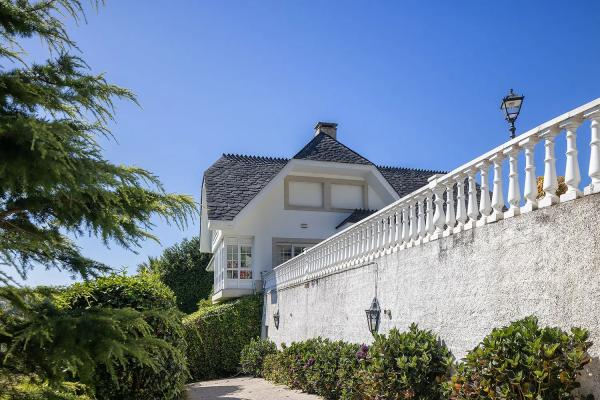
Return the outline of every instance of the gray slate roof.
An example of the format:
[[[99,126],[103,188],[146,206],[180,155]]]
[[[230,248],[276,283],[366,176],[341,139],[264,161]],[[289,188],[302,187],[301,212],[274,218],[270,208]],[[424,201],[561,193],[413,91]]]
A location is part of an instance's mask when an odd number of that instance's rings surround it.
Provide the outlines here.
[[[303,159],[317,161],[335,162],[356,164],[369,165],[373,165],[370,161],[360,155],[330,136],[324,133],[319,133],[302,149],[292,158],[297,159]]]
[[[400,198],[424,186],[428,183],[428,178],[436,174],[444,174],[447,172],[439,171],[396,167],[382,166],[377,166],[379,171],[398,194]]]
[[[208,212],[208,219],[213,220],[232,220],[275,176],[287,163],[288,159],[280,158],[225,154],[204,172],[204,183],[206,187],[206,197]]]
[[[206,199],[208,218],[212,220],[221,220],[230,221],[282,170],[289,160],[284,158],[265,157],[229,154],[223,154],[204,174],[204,184],[206,188]],[[377,166],[336,140],[322,133],[314,137],[301,151],[292,158],[310,160],[358,164],[375,166],[398,194],[401,197],[427,184],[427,178],[434,174],[444,172],[382,166]]]
[[[352,224],[358,222],[376,212],[378,210],[359,209],[355,209],[352,213],[336,226],[335,228],[338,229],[344,225],[344,224],[348,223]]]

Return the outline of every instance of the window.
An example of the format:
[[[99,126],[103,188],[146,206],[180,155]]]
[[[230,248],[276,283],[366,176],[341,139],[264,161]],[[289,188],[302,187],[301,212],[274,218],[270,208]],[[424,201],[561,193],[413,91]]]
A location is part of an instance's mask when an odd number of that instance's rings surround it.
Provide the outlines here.
[[[227,279],[252,279],[252,246],[243,244],[227,244],[227,259],[226,257],[227,275]]]
[[[306,244],[277,244],[278,256],[278,265],[289,260],[293,257],[300,255],[305,250],[311,247],[310,245]]]
[[[365,181],[344,179],[332,179],[311,177],[289,176],[285,179],[284,202],[284,208],[295,210],[340,211],[346,211],[355,209],[368,208],[368,187]]]

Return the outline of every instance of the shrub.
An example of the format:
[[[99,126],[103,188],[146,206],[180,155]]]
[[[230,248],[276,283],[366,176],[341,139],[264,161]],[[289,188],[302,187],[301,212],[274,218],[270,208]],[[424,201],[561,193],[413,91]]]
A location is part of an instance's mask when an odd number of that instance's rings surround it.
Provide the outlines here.
[[[241,351],[252,339],[260,335],[262,308],[261,295],[243,297],[227,303],[219,304],[203,305],[198,311],[184,318],[185,337],[188,344],[187,353],[188,364],[193,381],[227,376],[237,372],[239,366]]]
[[[358,385],[362,399],[418,399],[435,400],[444,398],[445,391],[445,384],[450,377],[453,360],[452,354],[445,345],[431,331],[421,330],[413,323],[407,332],[400,332],[396,329],[392,329],[387,335],[376,335],[375,340],[363,361],[358,376]]]
[[[587,330],[572,327],[570,334],[553,327],[540,328],[536,317],[528,317],[502,328],[494,329],[478,346],[468,353],[452,380],[452,399],[460,400],[473,399],[520,399],[550,400],[579,398],[570,392],[580,385],[576,380],[584,366],[590,362],[587,352],[591,344]]]
[[[276,345],[271,340],[262,340],[259,338],[253,338],[242,350],[240,359],[241,371],[247,374],[250,374],[256,377],[263,377],[263,363],[266,356],[268,355],[277,353]]]
[[[153,365],[144,364],[130,357],[119,365],[101,365],[95,372],[93,389],[97,398],[106,399],[176,399],[183,393],[185,381],[188,375],[185,360],[185,344],[180,312],[176,308],[175,297],[172,291],[151,274],[142,274],[137,276],[112,275],[83,283],[72,285],[61,294],[60,301],[63,307],[74,310],[81,309],[132,309],[140,312],[153,331],[154,340],[148,350],[151,355]],[[129,338],[121,338],[125,342]]]
[[[185,239],[181,242],[166,249],[159,258],[150,258],[148,262],[139,266],[138,270],[157,274],[160,280],[175,293],[178,308],[185,313],[195,312],[198,301],[209,296],[212,292],[213,278],[213,272],[206,271],[206,267],[211,258],[211,254],[200,252],[200,245],[198,236],[191,239]]]
[[[0,391],[0,400],[92,400],[93,398],[88,388],[83,385],[69,382],[65,382],[59,385],[53,387],[46,384],[34,382],[24,378],[17,381],[20,381],[13,384],[6,382],[9,386]]]
[[[300,342],[294,342],[288,347],[284,345],[281,352],[266,357],[263,366],[265,378],[276,383],[283,384],[310,393],[314,393],[328,399],[351,398],[354,388],[354,376],[359,364],[356,354],[360,346],[339,341],[331,341],[327,339],[318,338]]]

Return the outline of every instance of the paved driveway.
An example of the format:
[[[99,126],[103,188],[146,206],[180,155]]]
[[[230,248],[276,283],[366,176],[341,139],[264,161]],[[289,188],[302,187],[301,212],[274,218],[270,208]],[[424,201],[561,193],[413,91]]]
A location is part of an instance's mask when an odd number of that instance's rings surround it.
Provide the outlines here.
[[[188,400],[296,400],[321,400],[321,398],[315,395],[311,395],[288,389],[286,387],[275,385],[263,379],[247,377],[235,377],[237,378],[224,379],[194,383],[187,386]]]

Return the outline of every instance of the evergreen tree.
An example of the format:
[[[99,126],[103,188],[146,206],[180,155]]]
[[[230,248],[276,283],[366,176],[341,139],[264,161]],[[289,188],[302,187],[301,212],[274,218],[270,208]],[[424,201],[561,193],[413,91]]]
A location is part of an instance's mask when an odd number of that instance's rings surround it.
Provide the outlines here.
[[[151,217],[158,216],[181,227],[196,213],[192,197],[167,193],[153,174],[139,167],[116,165],[103,156],[98,140],[111,137],[109,124],[114,117],[114,102],[120,100],[136,102],[134,94],[128,90],[109,83],[103,75],[92,73],[65,28],[64,19],[70,17],[77,21],[85,20],[84,7],[80,0],[0,0],[0,282],[4,287],[0,292],[0,355],[5,360],[3,369],[17,373],[33,373],[45,379],[59,381],[65,379],[92,379],[89,374],[96,362],[123,364],[129,356],[153,366],[144,346],[152,332],[142,316],[135,310],[98,309],[66,311],[53,304],[52,297],[14,288],[16,274],[24,279],[32,268],[57,268],[88,279],[110,269],[106,265],[85,256],[72,238],[87,234],[94,236],[106,244],[113,242],[128,249],[136,249],[144,239],[153,239]],[[47,44],[49,60],[37,64],[27,60],[22,46],[26,38],[38,38]],[[88,335],[96,340],[77,340]],[[99,5],[92,0],[91,8]]]
[[[138,266],[138,272],[148,272],[156,274],[161,281],[175,293],[179,309],[187,314],[196,311],[198,302],[208,297],[212,293],[213,279],[213,273],[205,270],[213,254],[201,253],[199,237],[195,236],[191,239],[185,239],[181,242],[169,247],[157,258],[150,257],[147,262]]]

